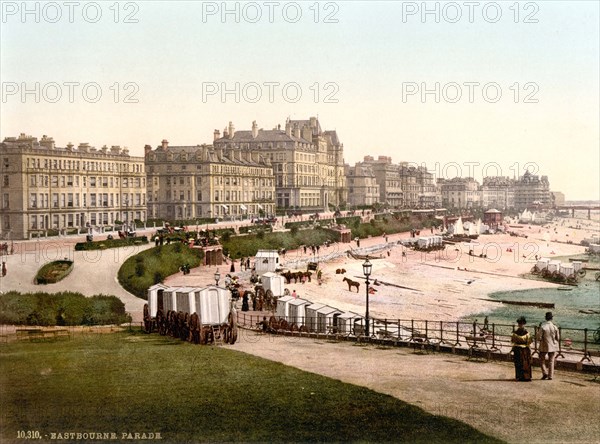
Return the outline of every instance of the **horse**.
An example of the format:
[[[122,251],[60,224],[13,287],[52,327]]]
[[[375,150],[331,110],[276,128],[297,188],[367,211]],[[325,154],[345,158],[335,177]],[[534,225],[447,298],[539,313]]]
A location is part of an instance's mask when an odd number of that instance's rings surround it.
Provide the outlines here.
[[[345,274],[346,272],[346,270],[342,268],[340,269],[336,269],[336,274]]]
[[[359,291],[360,283],[352,280],[344,276],[343,281],[347,282],[348,286],[348,289],[350,292],[352,287],[356,287],[357,291],[357,294]]]

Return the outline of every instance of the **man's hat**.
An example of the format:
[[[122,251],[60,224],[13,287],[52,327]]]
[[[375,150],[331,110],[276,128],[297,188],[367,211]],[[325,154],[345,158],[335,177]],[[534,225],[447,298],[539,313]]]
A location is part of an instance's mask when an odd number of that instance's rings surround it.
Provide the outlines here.
[[[553,315],[552,312],[547,312],[545,315],[545,319],[547,320],[551,320],[553,319]]]

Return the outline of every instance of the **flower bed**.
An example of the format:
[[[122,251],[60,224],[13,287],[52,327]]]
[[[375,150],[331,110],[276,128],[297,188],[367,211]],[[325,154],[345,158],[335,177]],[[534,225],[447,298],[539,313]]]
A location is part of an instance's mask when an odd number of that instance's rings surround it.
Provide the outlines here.
[[[37,284],[48,284],[55,283],[63,279],[70,274],[73,268],[73,261],[67,260],[60,260],[56,261],[50,262],[41,267],[33,281]]]

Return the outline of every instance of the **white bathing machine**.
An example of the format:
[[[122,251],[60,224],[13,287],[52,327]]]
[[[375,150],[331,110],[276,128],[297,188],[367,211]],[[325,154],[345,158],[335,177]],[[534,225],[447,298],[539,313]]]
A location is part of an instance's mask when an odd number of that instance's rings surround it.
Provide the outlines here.
[[[279,318],[283,318],[287,320],[289,316],[289,302],[294,300],[295,298],[291,296],[281,296],[277,301],[276,312],[276,316]]]
[[[295,323],[299,326],[305,325],[306,317],[306,307],[313,303],[304,299],[298,298],[294,298],[288,302],[288,322]]]

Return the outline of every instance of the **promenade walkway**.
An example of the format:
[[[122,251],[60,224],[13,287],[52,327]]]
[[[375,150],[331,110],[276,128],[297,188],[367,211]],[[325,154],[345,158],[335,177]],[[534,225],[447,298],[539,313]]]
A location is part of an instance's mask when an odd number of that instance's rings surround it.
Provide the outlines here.
[[[229,348],[250,354],[388,394],[422,408],[431,413],[451,417],[465,422],[485,433],[513,443],[600,443],[600,380],[591,375],[557,370],[553,381],[542,381],[539,368],[534,368],[534,380],[530,382],[515,382],[513,362],[488,362],[468,361],[465,356],[445,353],[419,353],[407,348],[384,348],[374,345],[357,345],[351,342],[337,342],[304,338],[260,334],[241,329],[239,342]]]

